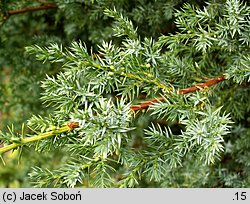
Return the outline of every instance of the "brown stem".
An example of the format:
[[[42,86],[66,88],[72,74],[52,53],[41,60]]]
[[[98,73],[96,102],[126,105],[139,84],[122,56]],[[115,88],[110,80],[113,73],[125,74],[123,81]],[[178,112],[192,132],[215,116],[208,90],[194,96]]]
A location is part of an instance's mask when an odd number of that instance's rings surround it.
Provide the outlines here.
[[[210,86],[211,86],[225,80],[225,77],[223,76],[219,76],[214,78],[208,80],[208,81],[204,83],[198,84],[194,86],[179,90],[178,93],[182,95],[185,94],[191,93],[203,88]],[[140,111],[140,110],[148,108],[155,103],[159,102],[160,101],[164,101],[166,100],[163,97],[157,98],[150,101],[146,101],[139,103],[141,104],[135,105],[130,106],[130,109],[134,111]]]
[[[26,13],[26,12],[35,11],[49,9],[55,9],[59,7],[55,4],[53,3],[44,3],[38,6],[30,7],[17,10],[8,11],[7,15],[9,16],[17,14]]]

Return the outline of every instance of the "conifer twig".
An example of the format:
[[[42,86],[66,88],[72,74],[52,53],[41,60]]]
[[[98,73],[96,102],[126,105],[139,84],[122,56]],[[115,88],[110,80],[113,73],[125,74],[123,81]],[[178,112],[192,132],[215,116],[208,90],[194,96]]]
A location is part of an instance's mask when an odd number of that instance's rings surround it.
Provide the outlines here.
[[[80,125],[76,122],[69,122],[68,124],[62,127],[55,130],[39,134],[35,136],[31,137],[29,137],[22,139],[16,143],[11,144],[0,148],[0,155],[6,152],[17,148],[24,145],[37,141],[54,136],[65,132],[71,131],[73,129],[78,127]]]
[[[178,93],[182,95],[185,94],[191,93],[203,88],[210,86],[211,86],[225,80],[225,77],[222,75],[208,80],[207,82],[198,84],[194,86],[179,90]],[[137,105],[134,105],[130,106],[130,109],[134,111],[140,111],[140,110],[148,108],[155,103],[156,103],[160,101],[165,101],[164,97],[160,97],[155,99],[154,99],[150,101],[144,101]]]
[[[76,122],[68,122],[67,125],[55,130],[39,134],[35,136],[22,139],[18,143],[14,143],[1,148],[0,149],[0,154],[4,153],[11,150],[35,141],[37,141],[54,136],[58,134],[59,134],[70,131],[75,128],[79,127],[79,124]],[[206,82],[204,83],[198,84],[194,86],[179,90],[178,93],[182,95],[182,94],[186,94],[194,92],[202,88],[208,87],[218,83],[225,80],[225,76],[218,76],[218,77],[210,79]],[[160,101],[166,100],[162,97],[159,98],[157,98],[150,101],[145,101],[138,105],[134,105],[130,106],[130,109],[134,111],[139,111],[143,109],[149,108],[151,105]]]
[[[59,7],[56,4],[52,3],[44,3],[38,6],[35,6],[21,9],[9,11],[7,12],[7,16],[11,16],[12,15],[24,13],[32,11],[35,11],[49,9],[55,9]]]

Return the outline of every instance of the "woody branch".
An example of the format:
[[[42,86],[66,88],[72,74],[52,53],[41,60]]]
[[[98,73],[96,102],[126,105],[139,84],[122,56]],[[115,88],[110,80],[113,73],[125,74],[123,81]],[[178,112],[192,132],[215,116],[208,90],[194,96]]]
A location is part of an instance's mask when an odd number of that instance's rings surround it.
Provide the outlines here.
[[[216,84],[225,80],[225,77],[222,75],[208,80],[208,81],[204,83],[198,84],[194,86],[179,90],[178,93],[182,95],[185,94],[191,93],[203,88]],[[135,105],[130,106],[130,109],[134,111],[140,111],[140,110],[148,108],[155,103],[160,102],[158,101],[162,101],[166,100],[162,97],[161,97],[154,99],[150,101],[146,101],[139,103],[141,104]]]
[[[34,11],[49,9],[55,9],[59,7],[56,4],[52,3],[42,3],[41,5],[37,6],[30,7],[16,10],[9,11],[7,12],[7,16],[11,16],[12,15],[24,13]]]

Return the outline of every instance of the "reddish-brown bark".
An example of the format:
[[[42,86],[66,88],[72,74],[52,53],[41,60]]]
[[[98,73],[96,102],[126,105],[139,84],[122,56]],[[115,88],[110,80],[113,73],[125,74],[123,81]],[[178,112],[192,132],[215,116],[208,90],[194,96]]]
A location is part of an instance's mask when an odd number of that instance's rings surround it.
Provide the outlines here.
[[[214,78],[208,80],[208,81],[204,83],[198,84],[194,86],[179,90],[178,93],[182,95],[182,94],[186,94],[194,92],[198,90],[206,87],[211,86],[225,80],[225,77],[223,76],[219,76]],[[151,101],[144,101],[137,105],[131,105],[130,108],[131,110],[136,111],[137,111],[148,108],[153,104],[158,102],[160,101],[164,102],[162,101],[166,100],[162,97],[160,97],[156,99],[152,99]]]

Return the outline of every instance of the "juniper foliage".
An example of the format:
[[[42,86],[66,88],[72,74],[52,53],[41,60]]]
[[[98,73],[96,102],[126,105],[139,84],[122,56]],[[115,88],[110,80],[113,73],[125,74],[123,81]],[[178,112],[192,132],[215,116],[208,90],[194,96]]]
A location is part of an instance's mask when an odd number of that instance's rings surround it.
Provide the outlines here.
[[[178,10],[173,10],[174,22],[177,28],[175,33],[159,36],[147,36],[140,32],[140,28],[135,26],[131,19],[116,7],[103,10],[106,18],[114,19],[112,40],[105,40],[96,48],[91,49],[83,41],[74,41],[67,47],[57,43],[51,43],[47,46],[35,45],[26,47],[26,51],[47,67],[61,67],[61,71],[55,75],[48,75],[42,83],[42,101],[53,110],[46,116],[31,116],[27,125],[35,132],[46,132],[60,127],[69,121],[78,122],[79,126],[71,131],[62,133],[48,139],[41,140],[36,143],[36,151],[44,153],[59,150],[66,153],[62,159],[58,169],[35,167],[29,175],[35,187],[65,186],[70,187],[80,186],[95,187],[232,187],[249,187],[249,116],[249,83],[250,79],[249,54],[249,14],[250,6],[238,0],[229,0],[225,2],[211,1],[203,7],[186,3]],[[189,87],[218,75],[224,75],[227,80],[213,87],[206,87],[194,93],[179,94],[178,90]],[[135,112],[131,110],[131,105],[140,103],[142,95],[149,99],[163,97],[164,101],[159,101],[146,110]],[[0,139],[7,144],[22,142],[23,134],[16,135],[14,130],[10,128],[9,133],[1,132]],[[96,6],[106,5],[100,0]],[[155,20],[162,15],[154,13]],[[158,30],[152,26],[152,35]],[[163,4],[162,0],[154,6]],[[172,19],[172,15],[165,18]],[[143,10],[143,6],[137,8]]]

